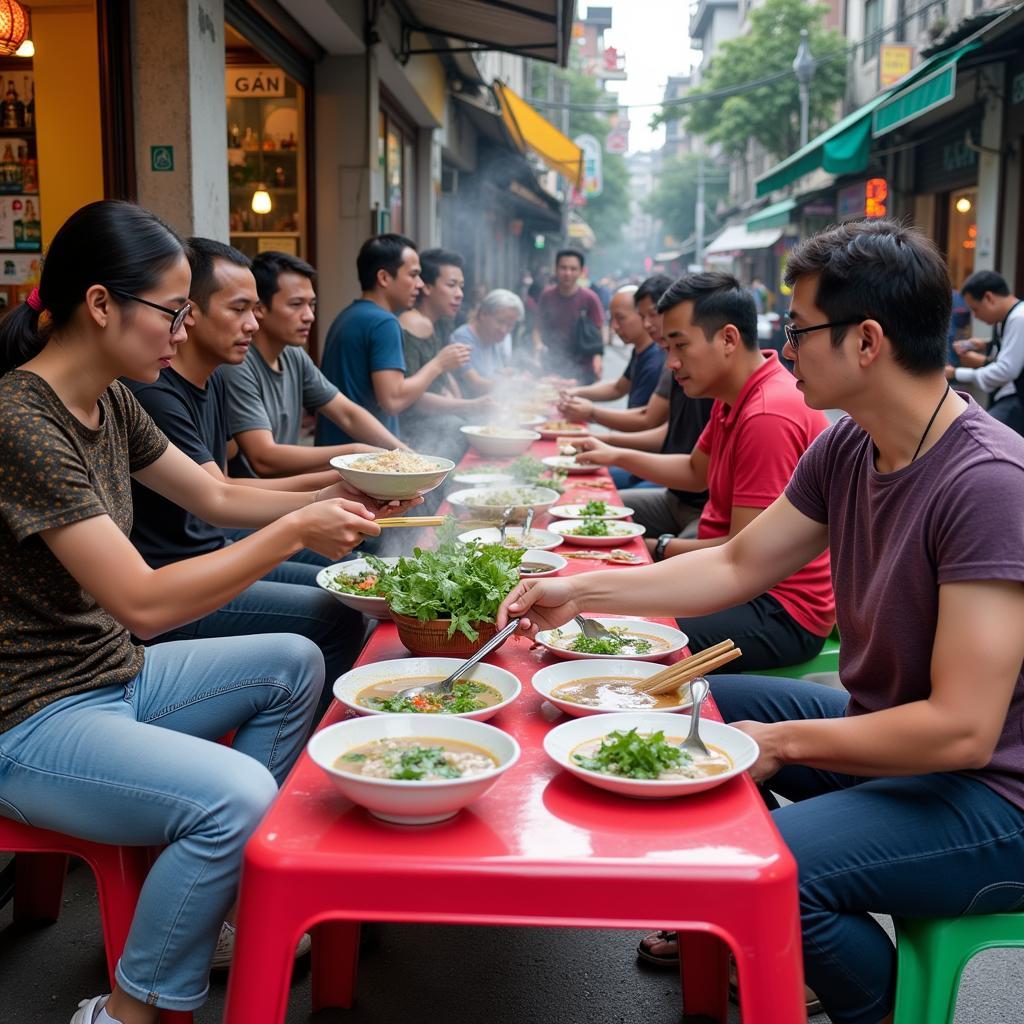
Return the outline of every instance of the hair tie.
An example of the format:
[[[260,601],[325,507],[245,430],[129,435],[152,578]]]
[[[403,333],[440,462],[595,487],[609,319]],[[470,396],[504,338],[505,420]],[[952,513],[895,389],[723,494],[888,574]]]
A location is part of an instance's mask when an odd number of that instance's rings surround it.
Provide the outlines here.
[[[37,287],[33,287],[25,300],[31,309],[38,313],[44,312],[44,306],[40,297],[39,291]]]

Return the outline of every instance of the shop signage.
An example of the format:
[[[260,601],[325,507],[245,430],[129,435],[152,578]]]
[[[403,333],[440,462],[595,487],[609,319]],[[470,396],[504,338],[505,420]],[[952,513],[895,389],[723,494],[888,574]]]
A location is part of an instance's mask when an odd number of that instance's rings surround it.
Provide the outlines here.
[[[976,143],[980,138],[982,108],[979,106],[950,121],[942,132],[917,145],[914,150],[915,164],[914,191],[919,194],[947,191],[962,187],[969,187],[977,183],[978,153],[968,142],[968,135]]]
[[[263,66],[229,66],[225,70],[225,90],[227,98],[253,97],[285,97],[287,76],[280,68]]]
[[[1024,71],[1013,77],[1011,82],[1010,97],[1011,105],[1024,104]]]
[[[624,128],[620,123],[610,131],[605,140],[605,152],[612,154],[623,154],[627,152],[628,148],[628,127]]]
[[[907,44],[882,44],[879,48],[879,84],[882,89],[893,85],[911,71],[914,57],[915,47]]]
[[[588,198],[599,196],[603,191],[603,152],[601,144],[596,137],[590,134],[582,134],[573,140],[583,153],[583,178],[581,191],[584,196]]]
[[[150,147],[151,151],[151,171],[156,172],[172,172],[174,169],[174,155],[173,146],[169,145],[155,145]]]
[[[880,218],[886,216],[888,208],[888,184],[885,178],[874,178],[837,190],[836,215],[841,219],[860,218]]]

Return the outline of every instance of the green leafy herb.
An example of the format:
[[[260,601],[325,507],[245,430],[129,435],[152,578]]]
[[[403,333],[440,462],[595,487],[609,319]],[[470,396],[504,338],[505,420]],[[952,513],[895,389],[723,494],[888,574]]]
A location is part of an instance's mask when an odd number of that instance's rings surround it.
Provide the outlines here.
[[[582,525],[565,531],[567,533],[577,536],[586,536],[603,537],[616,535],[619,531],[613,530],[610,523],[602,519],[586,519]]]
[[[413,555],[400,558],[398,562],[386,575],[383,586],[389,606],[395,612],[425,621],[450,619],[448,637],[459,631],[474,641],[480,636],[473,623],[494,623],[501,602],[519,581],[519,566],[524,550],[472,542],[462,545],[443,529],[438,532],[440,544],[436,550],[414,549]],[[367,559],[376,569],[378,560],[371,557]]]
[[[616,730],[604,737],[598,750],[591,756],[572,754],[574,762],[584,769],[636,779],[657,780],[664,770],[675,768],[692,760],[689,754],[678,747],[665,741],[663,730],[641,737],[635,727],[627,731]]]
[[[380,711],[394,713],[428,713],[461,714],[479,710],[486,706],[484,701],[479,700],[476,695],[485,691],[488,687],[472,681],[455,683],[451,694],[442,694],[435,692],[420,693],[411,697],[369,698],[366,702],[368,707]]]
[[[444,778],[459,778],[463,774],[459,768],[448,763],[445,757],[445,749],[440,746],[421,747],[415,746],[396,751],[390,751],[382,756],[388,769],[388,779],[420,780],[428,776]],[[348,756],[344,760],[355,760],[355,757]],[[355,755],[364,761],[364,755]]]
[[[389,568],[385,563],[380,562],[381,568],[374,568],[365,570],[357,574],[349,574],[343,571],[338,572],[333,579],[328,581],[327,585],[329,589],[343,593],[371,597],[384,597],[383,579]]]
[[[609,631],[614,636],[589,639],[582,632],[575,634],[567,649],[577,653],[608,655],[616,655],[628,648],[635,654],[648,654],[653,648],[652,642],[641,637],[628,635],[621,627],[611,627]],[[558,642],[562,637],[561,630],[557,629],[552,632],[552,639]]]
[[[608,506],[604,501],[598,500],[589,500],[582,508],[581,513],[584,518],[589,517],[602,517],[608,515]]]
[[[524,454],[504,466],[493,464],[475,466],[476,471],[497,472],[506,473],[512,476],[519,485],[551,488],[560,494],[564,491],[564,482],[568,474],[563,471],[551,471],[539,460]]]

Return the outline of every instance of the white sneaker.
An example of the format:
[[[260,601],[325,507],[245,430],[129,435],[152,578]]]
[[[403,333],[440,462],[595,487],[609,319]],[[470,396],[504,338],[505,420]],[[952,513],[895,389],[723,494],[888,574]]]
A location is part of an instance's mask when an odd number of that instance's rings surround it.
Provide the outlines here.
[[[101,995],[94,998],[80,1001],[78,1009],[71,1018],[70,1024],[92,1024],[99,1011],[107,1002],[109,995]]]
[[[226,970],[230,967],[234,952],[236,937],[236,927],[225,921],[222,926],[211,964],[211,970],[216,971]],[[296,959],[309,954],[311,947],[311,936],[307,933],[302,935],[297,945],[295,953]],[[85,1018],[82,1022],[76,1020],[71,1024],[89,1024],[89,1018]]]

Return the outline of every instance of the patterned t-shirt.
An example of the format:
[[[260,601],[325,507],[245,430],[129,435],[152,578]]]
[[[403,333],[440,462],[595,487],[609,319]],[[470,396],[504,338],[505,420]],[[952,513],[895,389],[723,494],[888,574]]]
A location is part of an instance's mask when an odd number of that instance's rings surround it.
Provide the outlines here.
[[[74,417],[47,383],[36,374],[15,369],[0,379],[0,571],[0,732],[7,730],[54,701],[75,693],[126,683],[141,671],[144,650],[132,642],[129,631],[84,591],[38,535],[41,531],[108,514],[127,537],[132,525],[130,474],[146,468],[165,451],[168,441],[126,388],[116,381],[100,397],[101,426],[91,430]]]

